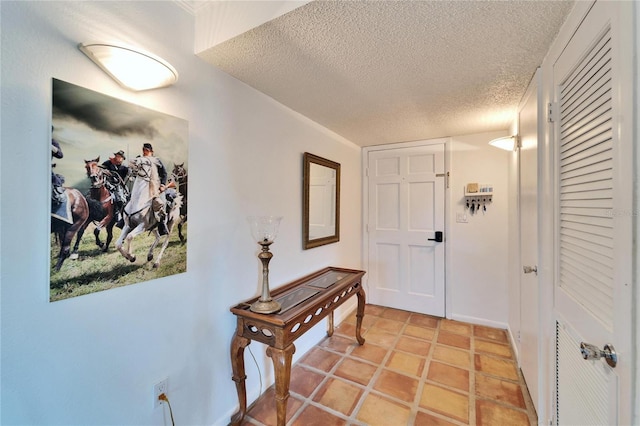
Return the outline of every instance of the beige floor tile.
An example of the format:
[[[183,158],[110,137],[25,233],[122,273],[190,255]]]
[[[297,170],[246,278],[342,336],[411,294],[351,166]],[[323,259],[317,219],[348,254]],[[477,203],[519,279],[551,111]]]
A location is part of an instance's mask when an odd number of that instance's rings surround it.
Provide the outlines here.
[[[476,426],[483,426],[507,425],[518,426],[522,426],[529,425],[529,419],[526,412],[503,406],[487,400],[476,400]]]
[[[381,330],[390,333],[396,334],[400,332],[404,326],[404,322],[397,321],[384,318],[380,318],[372,327],[372,328]]]
[[[300,365],[294,365],[292,368],[290,380],[290,391],[295,392],[305,397],[309,397],[326,376],[319,374]]]
[[[335,327],[334,332],[336,334],[351,338],[355,337],[356,333],[356,328],[355,324],[343,322],[339,326]]]
[[[322,349],[318,347],[313,347],[299,362],[308,366],[327,372],[328,372],[341,360],[340,356],[330,352]]]
[[[393,351],[386,365],[390,369],[397,370],[408,375],[421,377],[425,362],[425,358],[420,357],[410,354]]]
[[[427,409],[455,419],[464,423],[468,423],[469,417],[469,400],[468,395],[446,389],[426,382],[420,400],[420,406]]]
[[[496,343],[489,341],[484,341],[477,338],[474,344],[476,352],[486,353],[495,355],[506,358],[512,358],[512,353],[511,349],[508,345],[504,344]]]
[[[440,323],[440,329],[446,331],[467,336],[471,336],[472,330],[472,326],[469,324],[451,320],[443,319]]]
[[[380,306],[367,304],[366,306],[365,304],[365,317],[368,316],[381,316],[382,313],[386,308]]]
[[[414,426],[456,426],[456,424],[431,414],[422,412],[418,412],[415,419]]]
[[[369,342],[376,345],[386,347],[390,347],[396,339],[397,335],[376,329],[372,327],[367,332],[364,336],[366,342]]]
[[[336,335],[331,338],[327,338],[322,341],[319,346],[331,349],[337,352],[346,353],[354,346],[358,344],[354,336],[353,338],[347,338],[342,336]]]
[[[366,315],[366,313],[362,321],[361,330],[363,332],[370,327],[380,318],[376,316]],[[338,325],[339,326],[343,324],[350,324],[354,326],[357,324],[357,319],[355,315],[356,314],[352,314],[347,317],[343,322]]]
[[[339,377],[352,381],[364,386],[367,386],[378,368],[370,364],[347,358],[337,367],[334,374]]]
[[[446,345],[468,350],[470,349],[470,337],[465,336],[441,330],[438,336],[437,342]]]
[[[292,425],[297,426],[343,426],[348,424],[348,422],[332,414],[317,407],[311,405],[304,408],[301,414]]]
[[[418,388],[419,381],[417,379],[385,369],[381,373],[374,385],[374,389],[380,392],[398,399],[412,403]]]
[[[480,371],[487,374],[516,381],[518,380],[518,376],[515,363],[509,360],[498,358],[492,356],[480,354],[474,354],[475,371]]]
[[[469,392],[469,371],[461,368],[455,367],[438,362],[432,361],[429,366],[429,369],[427,379],[465,392]]]
[[[508,344],[509,342],[506,331],[504,330],[489,327],[478,325],[474,325],[474,336],[485,339],[489,340],[493,340],[501,343]]]
[[[370,426],[407,425],[411,412],[409,407],[399,403],[374,394],[369,394],[366,398],[356,417],[360,421],[365,423]]]
[[[389,308],[387,308],[382,312],[381,317],[398,321],[405,322],[411,316],[411,312],[400,310]]]
[[[413,354],[426,357],[429,353],[431,347],[431,343],[420,339],[411,338],[411,337],[402,336],[399,339],[395,347],[396,350],[398,350],[412,353]]]
[[[524,397],[521,390],[520,384],[491,377],[480,374],[475,374],[475,394],[484,398],[502,402],[522,409],[526,409]]]
[[[362,388],[353,385],[341,380],[335,379],[329,379],[319,390],[317,394],[314,396],[313,400],[323,405],[339,412],[345,415],[349,416],[352,412],[361,397],[363,392]]]
[[[440,320],[439,318],[417,313],[412,313],[408,321],[409,324],[417,326],[430,328],[434,329],[438,327]]]
[[[403,334],[409,336],[431,341],[435,334],[435,329],[412,325],[408,324],[405,328]]]
[[[433,359],[458,366],[463,368],[470,369],[471,367],[471,357],[470,352],[465,350],[439,344],[435,346],[433,354]]]
[[[362,321],[362,330],[363,332],[373,326],[379,319],[379,317],[375,316],[366,316],[366,314]],[[355,325],[356,321],[354,320],[353,324]]]
[[[350,354],[351,356],[370,361],[376,364],[381,364],[389,349],[379,346],[375,345],[366,341],[364,345],[354,347],[354,348]]]

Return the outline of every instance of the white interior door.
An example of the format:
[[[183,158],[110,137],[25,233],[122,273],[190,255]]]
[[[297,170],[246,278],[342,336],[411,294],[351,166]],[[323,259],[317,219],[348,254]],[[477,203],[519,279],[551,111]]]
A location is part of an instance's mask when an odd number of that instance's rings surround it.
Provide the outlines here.
[[[537,269],[538,259],[538,125],[541,120],[538,97],[540,82],[540,72],[538,69],[527,92],[518,115],[520,142],[521,146],[519,152],[519,195],[520,231],[520,344],[519,357],[520,367],[527,384],[534,406],[539,410],[540,344],[540,290]]]
[[[554,140],[557,158],[558,198],[556,243],[558,255],[555,288],[555,313],[557,329],[556,416],[559,425],[604,425],[631,424],[631,365],[634,354],[631,344],[632,230],[632,126],[634,122],[629,58],[627,34],[632,34],[628,17],[632,15],[631,2],[596,2],[554,66]],[[601,359],[584,360],[579,347],[583,341],[602,349],[607,344],[612,344],[618,352],[617,366],[613,368]]]
[[[445,174],[445,143],[424,146],[368,151],[368,300],[374,304],[439,316],[445,315],[444,242],[434,241],[437,231],[444,232]]]

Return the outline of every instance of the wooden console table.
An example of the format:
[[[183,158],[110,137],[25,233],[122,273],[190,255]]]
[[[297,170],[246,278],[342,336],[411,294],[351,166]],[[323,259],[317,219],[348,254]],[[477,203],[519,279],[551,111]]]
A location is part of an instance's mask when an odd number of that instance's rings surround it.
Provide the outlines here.
[[[239,411],[231,417],[231,425],[239,425],[246,414],[247,405],[245,380],[244,349],[254,340],[268,345],[266,353],[272,360],[274,366],[276,391],[277,425],[284,426],[286,421],[286,408],[288,399],[292,357],[295,351],[293,342],[321,320],[328,316],[327,335],[333,335],[333,311],[355,294],[358,300],[356,319],[356,339],[360,345],[365,344],[361,334],[361,328],[365,304],[365,294],[361,281],[365,271],[328,267],[272,291],[270,296],[282,304],[281,310],[273,314],[259,314],[250,311],[249,307],[257,298],[250,299],[230,309],[237,318],[236,332],[231,344],[231,357],[233,372],[239,403]]]

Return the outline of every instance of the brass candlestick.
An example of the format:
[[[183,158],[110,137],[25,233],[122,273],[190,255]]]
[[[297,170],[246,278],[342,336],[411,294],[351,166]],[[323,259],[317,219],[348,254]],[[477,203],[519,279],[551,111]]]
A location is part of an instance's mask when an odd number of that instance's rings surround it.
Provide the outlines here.
[[[282,217],[264,216],[262,217],[251,217],[248,219],[251,225],[252,234],[257,243],[262,246],[262,250],[258,256],[262,263],[263,270],[262,279],[262,290],[260,298],[250,306],[250,310],[257,313],[268,314],[275,313],[281,309],[281,304],[272,299],[270,295],[269,282],[269,263],[273,255],[269,250],[270,245],[274,242],[278,229]]]

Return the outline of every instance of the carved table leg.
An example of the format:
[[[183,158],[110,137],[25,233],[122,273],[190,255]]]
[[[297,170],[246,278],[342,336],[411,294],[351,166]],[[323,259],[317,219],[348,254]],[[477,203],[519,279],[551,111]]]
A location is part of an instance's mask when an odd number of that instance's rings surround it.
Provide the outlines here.
[[[231,358],[233,373],[233,381],[235,382],[239,404],[239,409],[237,413],[232,416],[230,424],[235,425],[239,425],[242,421],[246,413],[247,406],[246,393],[246,387],[245,382],[246,378],[244,360],[244,348],[249,345],[251,341],[244,337],[235,335],[232,341],[231,348]]]
[[[328,314],[327,319],[327,336],[330,337],[333,335],[334,331],[334,312],[332,311]]]
[[[357,301],[356,324],[356,338],[359,344],[362,345],[366,342],[361,335],[361,331],[362,321],[363,320],[366,301],[366,296],[363,288],[361,286],[357,293]]]
[[[277,426],[285,426],[286,422],[286,413],[287,401],[289,397],[289,391],[290,379],[292,356],[295,351],[295,346],[292,344],[283,349],[268,347],[266,351],[267,356],[271,357],[274,366],[276,385],[276,394],[275,394],[277,413]]]

